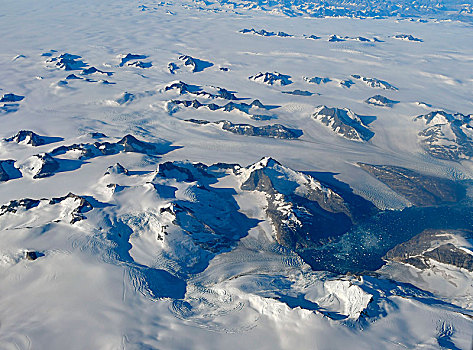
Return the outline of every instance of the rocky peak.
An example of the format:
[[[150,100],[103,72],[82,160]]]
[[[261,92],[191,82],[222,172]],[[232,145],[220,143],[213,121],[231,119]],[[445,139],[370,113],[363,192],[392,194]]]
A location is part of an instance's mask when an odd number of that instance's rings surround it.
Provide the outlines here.
[[[312,114],[313,118],[326,126],[339,135],[347,139],[360,142],[367,141],[373,137],[374,133],[367,127],[359,116],[349,109],[345,108],[342,109],[338,108],[333,108],[322,105],[316,108],[315,112]]]
[[[128,170],[123,166],[119,163],[117,163],[113,165],[108,167],[107,170],[104,175],[113,174],[121,174],[128,175]]]

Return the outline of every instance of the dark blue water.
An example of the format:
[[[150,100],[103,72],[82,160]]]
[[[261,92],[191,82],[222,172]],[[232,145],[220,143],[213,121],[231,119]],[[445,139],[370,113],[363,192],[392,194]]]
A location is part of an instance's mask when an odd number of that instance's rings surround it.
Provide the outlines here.
[[[353,227],[336,241],[319,248],[310,249],[299,253],[303,259],[311,265],[314,270],[325,270],[344,274],[348,272],[357,273],[365,271],[373,271],[379,269],[384,263],[382,257],[395,246],[410,239],[426,229],[473,229],[473,207],[452,206],[450,207],[408,208],[401,211],[385,211],[378,214]]]

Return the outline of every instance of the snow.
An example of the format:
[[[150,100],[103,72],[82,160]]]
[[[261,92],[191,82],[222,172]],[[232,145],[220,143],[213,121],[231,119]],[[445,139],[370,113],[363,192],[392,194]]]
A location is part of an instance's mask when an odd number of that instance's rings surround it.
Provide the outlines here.
[[[358,319],[360,315],[366,308],[372,299],[371,295],[365,292],[358,286],[348,281],[334,280],[336,281],[329,281],[325,282],[324,286],[328,294],[324,299],[336,298],[341,305],[339,307],[340,312],[350,318]],[[322,301],[321,305],[325,305]]]
[[[290,190],[302,195],[313,189],[334,197],[336,193],[302,171],[329,173],[382,208],[403,208],[407,204],[390,190],[355,166],[357,162],[403,166],[438,176],[471,180],[473,169],[469,160],[451,162],[427,157],[419,144],[418,132],[426,126],[414,122],[413,117],[436,110],[472,113],[473,76],[471,62],[473,55],[471,28],[459,21],[411,22],[407,20],[379,19],[287,17],[282,10],[266,11],[254,2],[239,2],[223,5],[190,1],[37,1],[33,0],[3,2],[1,11],[0,96],[11,93],[25,98],[18,102],[0,102],[1,139],[10,137],[23,129],[60,140],[35,147],[22,143],[0,141],[0,160],[13,159],[24,175],[0,184],[0,206],[24,198],[40,200],[39,206],[0,215],[0,349],[248,349],[413,348],[439,348],[439,334],[448,334],[457,348],[468,349],[471,341],[471,274],[445,265],[423,274],[407,266],[391,267],[396,278],[434,293],[429,300],[410,292],[397,297],[383,278],[369,280],[310,271],[300,257],[275,243],[271,225],[265,213],[267,197],[257,192],[241,191],[240,186],[256,169],[269,168],[280,191],[280,209],[291,213],[291,204],[284,201],[284,192]],[[183,121],[189,118],[247,124],[249,114],[173,107],[168,98],[177,91],[161,91],[179,80],[215,95],[221,86],[248,103],[258,98],[277,118],[276,123],[305,131],[297,141],[237,135],[215,128],[202,128]],[[61,167],[49,177],[33,179],[43,164],[36,155],[49,153],[58,147],[94,143],[93,131],[110,135],[98,141],[114,143],[129,133],[146,142],[163,145],[161,154],[118,153],[81,160],[82,150],[74,149],[56,157]],[[377,117],[369,126],[376,135],[368,142],[351,142],[337,136],[310,116],[320,104],[356,111],[356,115]],[[160,165],[167,161],[240,164],[235,173],[221,170],[215,180],[201,177],[189,182],[173,173],[174,178],[156,176]],[[363,103],[375,90],[358,81],[348,89],[338,85],[355,74],[378,78],[399,88],[382,93],[399,102],[391,108],[381,109]],[[281,72],[291,77],[291,88],[316,92],[310,96],[283,94],[284,86],[259,84],[247,79],[259,72]],[[49,199],[64,196],[71,192],[89,199],[93,207],[80,222],[70,223],[79,200],[73,198],[51,205]],[[268,31],[290,33],[289,38],[239,34],[241,28],[262,28]],[[221,237],[207,228],[218,228],[231,243],[214,252],[202,247]],[[180,206],[187,206],[185,222],[198,228],[191,233],[175,220]],[[81,71],[92,67],[107,73],[107,85]],[[391,37],[400,31],[424,40],[415,45]],[[309,85],[302,77],[330,77],[331,82]],[[115,163],[121,163],[129,172],[104,174]],[[24,259],[26,250],[45,254],[34,261]],[[342,42],[326,41],[332,34],[348,39]],[[255,126],[269,125],[265,120],[251,120]],[[305,40],[313,32],[324,40]],[[471,250],[469,241],[456,243]],[[85,79],[65,79],[71,73]],[[168,68],[170,61],[176,69],[173,75]],[[128,54],[140,56],[123,62]],[[189,96],[212,100],[209,95]]]

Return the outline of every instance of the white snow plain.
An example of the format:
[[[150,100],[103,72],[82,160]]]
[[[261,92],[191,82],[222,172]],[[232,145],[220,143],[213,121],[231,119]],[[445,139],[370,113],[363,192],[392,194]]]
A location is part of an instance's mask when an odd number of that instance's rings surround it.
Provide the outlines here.
[[[31,130],[40,135],[59,138],[52,143],[34,147],[25,143],[0,141],[0,160],[13,159],[24,176],[0,183],[0,204],[25,198],[41,200],[37,206],[0,215],[0,349],[315,349],[470,349],[473,331],[472,310],[471,295],[473,276],[470,272],[439,264],[434,272],[416,272],[410,267],[385,266],[402,282],[412,283],[407,274],[417,274],[419,290],[408,284],[368,276],[339,276],[326,272],[314,272],[295,254],[275,243],[272,227],[265,214],[266,199],[261,193],[238,191],[243,178],[227,173],[210,186],[216,191],[205,195],[198,186],[205,182],[158,177],[157,166],[167,161],[252,164],[269,155],[292,170],[330,172],[381,208],[401,208],[411,204],[356,166],[356,162],[396,165],[455,180],[472,179],[473,167],[470,159],[455,162],[431,158],[418,143],[422,125],[413,121],[416,116],[438,110],[468,114],[473,112],[473,32],[469,24],[455,21],[287,17],[277,13],[219,6],[206,7],[205,2],[26,0],[2,2],[0,13],[0,96],[10,93],[26,97],[18,102],[0,103],[0,138],[9,138],[21,130]],[[39,165],[35,156],[61,146],[95,142],[92,132],[108,135],[99,141],[116,142],[128,133],[144,141],[171,145],[172,150],[158,156],[126,152],[84,159],[78,150],[57,156],[60,165],[53,177],[33,178]],[[255,120],[240,111],[183,108],[171,114],[163,107],[172,99],[195,100],[195,95],[162,90],[176,79],[214,93],[223,87],[248,103],[258,98],[277,117],[273,120]],[[184,229],[174,224],[172,204],[178,202],[195,209],[203,225],[221,215],[231,245],[217,253],[202,249]],[[354,142],[341,137],[311,117],[317,105],[348,108],[358,115],[377,117],[369,126],[376,136],[366,142]],[[232,134],[217,127],[184,122],[190,118],[257,125],[280,124],[304,131],[300,139],[290,140]],[[52,205],[50,199],[71,193],[85,197],[94,207],[83,220],[70,224],[79,201],[69,198]],[[259,84],[248,78],[262,72],[280,72],[291,77],[292,83],[286,86]],[[399,88],[395,91],[373,88],[350,77],[354,74],[379,79]],[[399,102],[390,108],[381,108],[363,102],[377,93]],[[292,37],[245,35],[238,31],[247,28],[289,33]],[[380,41],[327,41],[330,35],[376,38]],[[70,68],[54,59],[65,53],[76,55]],[[129,174],[103,173],[118,162],[129,170]],[[328,77],[333,81],[318,85],[307,83],[303,77]],[[397,40],[392,36],[407,32],[423,42]],[[222,105],[229,101],[206,95],[200,101]],[[298,89],[311,91],[313,96],[299,96],[280,92]],[[198,60],[195,69],[178,58],[186,54]],[[24,258],[26,250],[45,253],[33,261]],[[108,74],[77,69],[83,63]],[[356,83],[349,88],[338,83],[348,79]],[[445,272],[451,274],[450,284],[440,280]],[[138,55],[121,64],[128,53]],[[204,210],[199,201],[212,204]],[[306,40],[312,34],[322,39]]]

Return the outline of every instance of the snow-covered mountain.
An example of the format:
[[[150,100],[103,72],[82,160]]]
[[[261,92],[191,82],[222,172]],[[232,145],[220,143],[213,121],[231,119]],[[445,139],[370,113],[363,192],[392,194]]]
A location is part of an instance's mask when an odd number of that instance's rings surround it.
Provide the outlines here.
[[[406,0],[396,1],[386,1],[378,0],[374,1],[360,0],[353,1],[337,0],[321,1],[317,0],[305,1],[293,1],[281,0],[271,1],[251,0],[239,1],[215,0],[217,1],[207,2],[206,5],[220,4],[228,8],[265,11],[290,17],[301,16],[307,16],[319,18],[334,17],[371,18],[387,18],[391,17],[410,18],[416,19],[422,16],[444,19],[454,19],[470,22],[472,11],[471,4],[458,0],[449,0],[435,1],[431,0],[421,1]]]
[[[331,129],[335,133],[347,139],[360,142],[367,141],[373,137],[374,133],[370,130],[359,116],[349,109],[345,108],[341,109],[332,107],[318,106],[313,114],[313,118]]]
[[[384,96],[380,95],[375,95],[365,100],[366,103],[369,104],[376,106],[387,107],[391,107],[395,104],[400,102],[399,101],[395,101],[388,98]]]
[[[277,85],[281,86],[288,85],[292,83],[291,78],[289,75],[282,74],[277,72],[266,72],[264,73],[260,72],[248,78],[251,80],[260,83],[270,85]]]
[[[112,1],[4,1],[0,13],[1,45],[0,67],[0,349],[324,349],[470,349],[473,324],[472,277],[472,88],[471,5],[460,1],[262,1],[244,0]]]
[[[472,119],[472,115],[465,115],[458,113],[448,113],[444,111],[434,111],[424,115],[417,116],[415,120],[424,123],[425,127],[419,134],[420,142],[428,153],[437,158],[455,160],[466,158],[470,158],[473,154],[472,134],[473,128]]]

